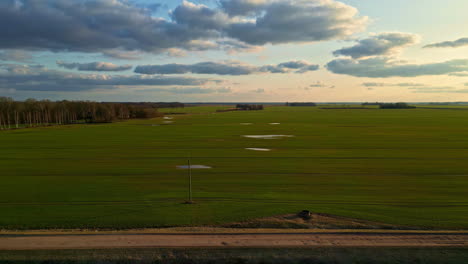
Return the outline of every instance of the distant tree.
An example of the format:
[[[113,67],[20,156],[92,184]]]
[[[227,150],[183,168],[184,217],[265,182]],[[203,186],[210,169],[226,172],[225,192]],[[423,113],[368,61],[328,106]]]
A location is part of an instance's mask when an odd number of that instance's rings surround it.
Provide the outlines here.
[[[243,104],[237,104],[236,107],[237,110],[263,110],[264,108],[264,106],[262,105]]]
[[[288,103],[287,107],[288,106],[296,107],[303,106],[313,107],[318,106],[315,103],[307,102],[298,102],[294,103]]]
[[[409,105],[406,103],[399,102],[401,103],[384,103],[380,104],[380,108],[383,109],[408,109],[417,108],[414,106]]]

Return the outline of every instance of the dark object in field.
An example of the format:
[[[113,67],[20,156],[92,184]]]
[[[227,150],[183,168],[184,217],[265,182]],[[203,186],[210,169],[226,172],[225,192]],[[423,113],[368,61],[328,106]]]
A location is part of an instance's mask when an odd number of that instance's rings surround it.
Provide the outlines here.
[[[263,110],[264,108],[264,106],[262,105],[244,104],[237,104],[236,107],[237,110]]]
[[[305,210],[301,211],[299,214],[298,212],[298,216],[304,219],[304,220],[308,220],[311,219],[312,215],[310,211],[308,210]]]
[[[297,107],[302,106],[314,107],[318,106],[314,103],[308,102],[296,102],[294,103],[286,103],[286,106]]]

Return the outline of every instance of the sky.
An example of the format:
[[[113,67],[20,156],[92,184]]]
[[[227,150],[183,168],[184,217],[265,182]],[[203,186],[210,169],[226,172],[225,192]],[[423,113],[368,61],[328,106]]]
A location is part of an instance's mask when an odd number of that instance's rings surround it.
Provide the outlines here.
[[[0,95],[22,100],[29,98],[57,100],[132,101],[223,102],[434,102],[468,101],[468,0],[340,0],[72,0],[1,0],[0,5]]]

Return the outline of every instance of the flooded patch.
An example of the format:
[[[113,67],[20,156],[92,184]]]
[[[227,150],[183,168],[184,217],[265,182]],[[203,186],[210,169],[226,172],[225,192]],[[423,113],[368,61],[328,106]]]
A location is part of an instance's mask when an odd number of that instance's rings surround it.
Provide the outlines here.
[[[246,150],[258,151],[267,152],[271,151],[271,149],[261,148],[246,148]]]
[[[269,125],[280,125],[282,123],[269,123]]]
[[[247,138],[262,139],[277,139],[281,138],[294,137],[293,135],[244,135],[242,136]]]
[[[241,125],[252,125],[252,123],[241,123]]]
[[[166,117],[168,116],[164,117],[163,119],[168,120],[172,120],[174,118],[170,117]]]
[[[191,165],[190,168],[193,169],[212,169],[212,167],[203,165]],[[187,165],[181,165],[176,167],[179,169],[189,169],[189,166]]]

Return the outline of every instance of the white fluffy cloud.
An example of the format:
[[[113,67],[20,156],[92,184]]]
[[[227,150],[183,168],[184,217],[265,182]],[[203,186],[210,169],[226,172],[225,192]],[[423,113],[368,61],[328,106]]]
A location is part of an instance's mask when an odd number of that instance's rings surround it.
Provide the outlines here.
[[[358,16],[358,10],[348,5],[332,0],[294,0],[282,1],[278,0],[276,1],[223,1],[237,4],[235,8],[224,3],[224,7],[231,14],[246,14],[255,13],[253,19],[240,19],[236,22],[231,22],[229,26],[224,29],[225,33],[231,37],[250,44],[256,45],[290,43],[311,42],[336,39],[343,39],[355,33],[363,30],[367,24],[369,18]]]
[[[344,48],[337,50],[333,53],[336,56],[348,56],[356,59],[373,56],[387,55],[391,55],[399,53],[403,48],[416,43],[419,41],[419,36],[414,34],[406,33],[395,32],[393,33],[383,33],[360,40],[358,42],[355,46]]]
[[[336,55],[348,56],[352,58],[341,58],[330,61],[326,66],[328,70],[336,74],[341,74],[359,77],[377,78],[398,77],[413,77],[431,75],[445,75],[460,74],[460,72],[468,71],[468,59],[459,59],[442,62],[419,64],[412,64],[402,60],[396,59],[393,55],[397,54],[405,47],[417,43],[419,39],[418,35],[406,33],[383,33],[359,41],[355,46],[338,50],[333,53]],[[366,83],[375,85],[372,86],[383,86],[383,84],[375,83]],[[401,84],[392,86],[404,86],[407,84]],[[371,88],[372,85],[363,84]]]

